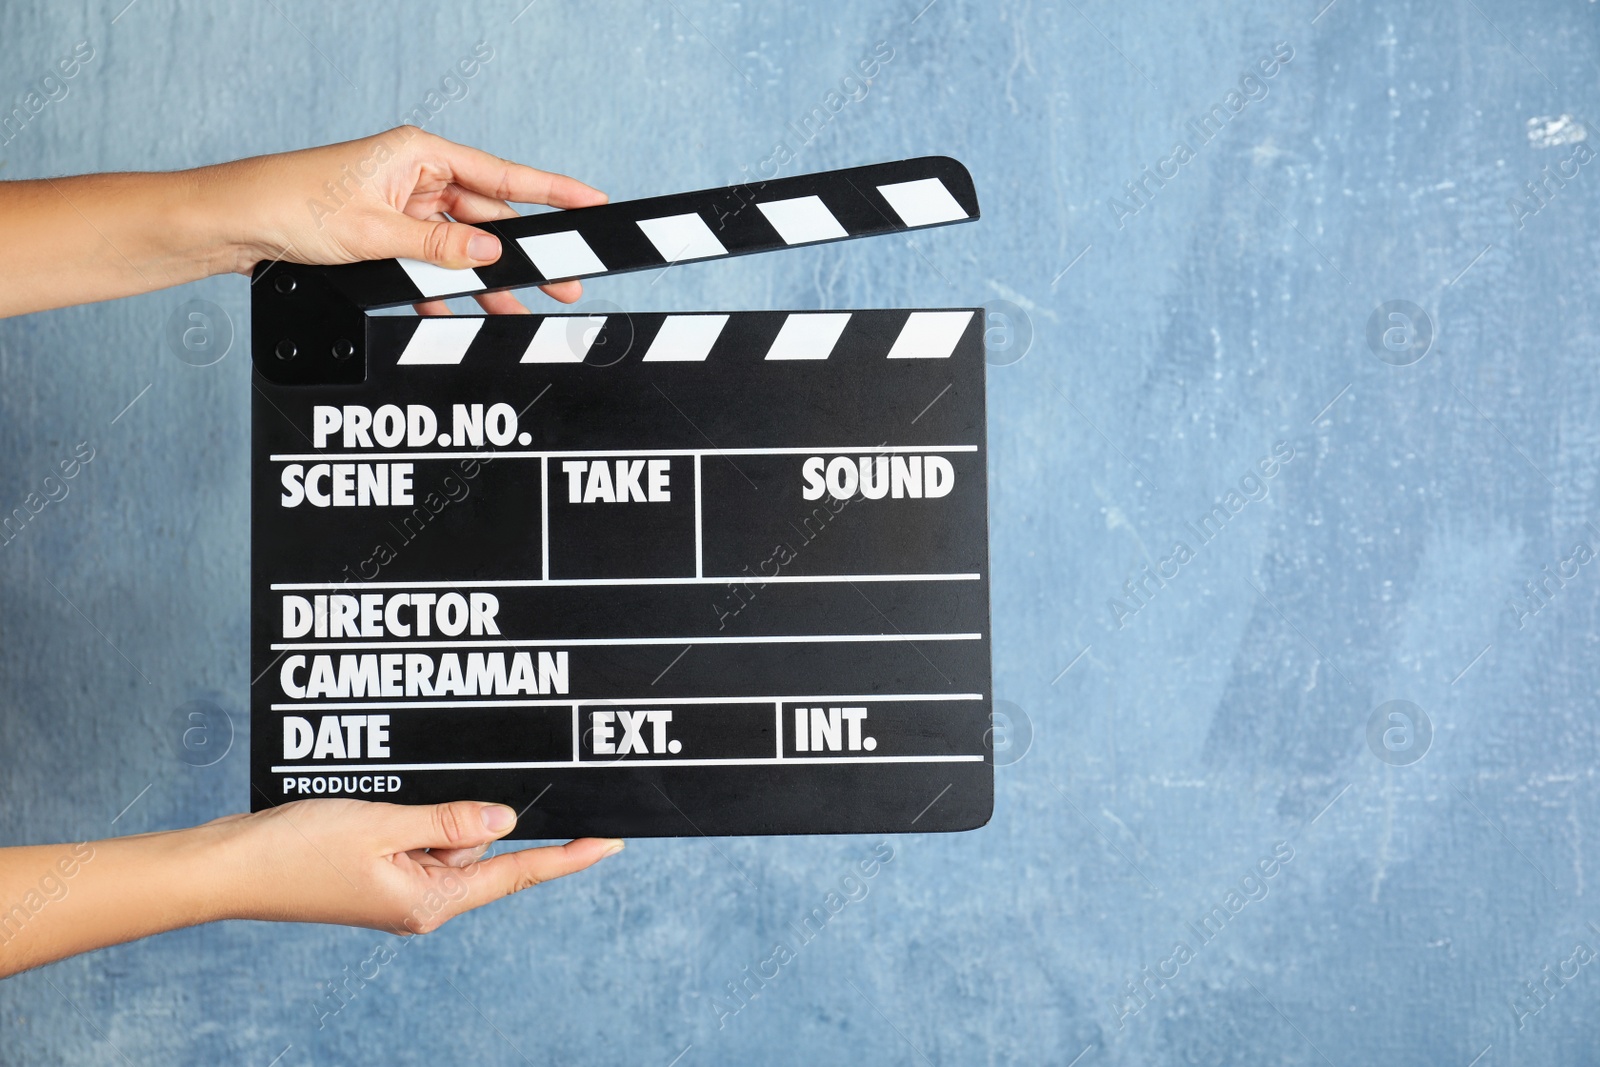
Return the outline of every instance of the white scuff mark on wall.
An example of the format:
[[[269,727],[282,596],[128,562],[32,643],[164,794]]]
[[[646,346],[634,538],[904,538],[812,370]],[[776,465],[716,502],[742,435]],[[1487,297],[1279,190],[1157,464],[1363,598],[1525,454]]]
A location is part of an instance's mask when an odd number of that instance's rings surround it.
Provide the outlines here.
[[[1526,123],[1527,137],[1532,148],[1552,148],[1587,140],[1587,129],[1583,123],[1570,114],[1563,114],[1559,116],[1537,116],[1529,118]]]
[[[1029,313],[1054,320],[1058,319],[1057,313],[1047,308],[1043,308],[1020,292],[995,279],[991,278],[986,281],[990,288],[1004,299],[1019,306]]]
[[[1114,823],[1119,829],[1126,840],[1132,843],[1141,858],[1148,858],[1149,854],[1139,839],[1120,818],[1107,807],[1103,805],[1100,810],[1102,815]]]
[[[1252,163],[1256,166],[1269,166],[1287,153],[1276,145],[1272,137],[1268,136],[1264,141],[1253,146],[1251,150]]]
[[[1025,66],[1030,74],[1037,75],[1031,55],[1030,44],[1031,35],[1027,30],[1024,24],[1031,15],[1031,2],[1024,5],[1020,17],[1012,18],[1014,59],[1007,73],[1005,84],[1005,95],[1013,115],[1020,115],[1020,109],[1013,91],[1013,83],[1019,67]]]
[[[1138,546],[1142,557],[1147,561],[1152,560],[1149,550],[1135,526],[1128,520],[1124,512],[1115,505],[1107,503],[1105,511],[1106,518],[1105,523],[1108,530],[1126,530]]]
[[[1390,847],[1394,832],[1394,822],[1395,804],[1393,776],[1386,767],[1384,791],[1384,805],[1383,828],[1375,860],[1374,876],[1370,898],[1371,903],[1378,904],[1381,887],[1387,876],[1387,868],[1390,858]]]
[[[1568,792],[1568,819],[1572,832],[1573,860],[1573,868],[1576,881],[1576,896],[1582,896],[1584,891],[1583,848],[1582,828],[1578,815],[1575,792]]]

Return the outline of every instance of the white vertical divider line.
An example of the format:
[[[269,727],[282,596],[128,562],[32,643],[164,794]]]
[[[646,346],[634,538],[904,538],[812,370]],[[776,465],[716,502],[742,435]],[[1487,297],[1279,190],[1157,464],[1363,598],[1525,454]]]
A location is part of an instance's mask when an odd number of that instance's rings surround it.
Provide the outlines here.
[[[580,762],[580,710],[578,704],[572,704],[572,753],[571,762],[575,765]]]
[[[695,487],[695,578],[703,578],[703,541],[702,518],[701,465],[701,456],[697,453],[694,457]]]
[[[784,761],[783,742],[783,730],[782,701],[776,701],[775,707],[776,760]]]
[[[548,581],[550,577],[549,554],[549,489],[548,456],[540,458],[541,468],[541,534],[542,580]]]

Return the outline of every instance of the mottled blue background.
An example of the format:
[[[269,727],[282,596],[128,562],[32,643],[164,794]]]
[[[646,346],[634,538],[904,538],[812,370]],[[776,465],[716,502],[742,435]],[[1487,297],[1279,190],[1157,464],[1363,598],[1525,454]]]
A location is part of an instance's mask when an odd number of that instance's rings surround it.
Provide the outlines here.
[[[1599,549],[1596,265],[1600,175],[1591,165],[1535,202],[1522,186],[1570,159],[1600,94],[1595,3],[1515,0],[1067,3],[953,0],[779,6],[699,1],[340,5],[33,1],[0,4],[0,101],[9,102],[82,38],[97,58],[1,152],[0,178],[189,165],[365,135],[395,124],[482,38],[496,56],[430,130],[594,182],[619,199],[729,183],[789,142],[787,174],[934,152],[963,159],[985,209],[981,224],[842,245],[589,283],[589,296],[643,310],[1014,304],[1032,325],[1032,350],[990,373],[995,690],[1034,731],[1027,755],[998,771],[994,821],[969,835],[894,838],[895,858],[763,992],[719,1028],[715,999],[872,849],[874,838],[641,841],[600,868],[463,918],[407,947],[319,1030],[317,996],[389,939],[352,929],[228,923],[110,949],[0,982],[0,1062],[36,1064],[591,1063],[1513,1064],[1595,1062],[1600,967],[1584,967],[1536,1013],[1524,985],[1600,939],[1595,847],[1598,564],[1590,563],[1519,627],[1510,599],[1581,541]],[[176,291],[0,322],[0,511],[14,508],[80,440],[97,450],[87,469],[0,556],[0,841],[56,841],[185,825],[246,807],[248,319],[246,281],[228,276]],[[226,359],[203,369],[180,362],[162,339],[172,309],[196,296],[226,308],[238,334]],[[1367,345],[1367,318],[1388,299],[1420,304],[1437,334],[1420,361],[1396,367]],[[1366,738],[1369,715],[1388,700],[1414,701],[1433,723],[1431,751],[1410,766],[1380,760]],[[1183,130],[1281,41],[1294,57],[1208,145]],[[1295,457],[1205,546],[1186,530],[1281,440]],[[186,703],[220,706],[238,729],[229,755],[205,769],[185,763]],[[1282,842],[1294,857],[1205,945],[1189,929]],[[894,58],[804,146],[792,131],[881,41]],[[1195,556],[1118,629],[1107,601],[1181,539]],[[1112,201],[1182,137],[1196,156],[1121,225]],[[1196,954],[1141,1010],[1122,991],[1182,939]]]

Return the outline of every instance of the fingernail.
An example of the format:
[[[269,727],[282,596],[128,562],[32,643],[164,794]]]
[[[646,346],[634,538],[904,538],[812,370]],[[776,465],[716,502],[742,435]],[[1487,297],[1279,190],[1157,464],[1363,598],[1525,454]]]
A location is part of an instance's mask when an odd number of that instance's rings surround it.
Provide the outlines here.
[[[625,842],[621,840],[617,840],[607,848],[603,853],[601,858],[604,859],[616,854],[625,848]]]
[[[510,828],[515,822],[515,814],[510,808],[498,805],[487,805],[481,809],[482,820],[486,830],[493,833],[499,833]]]
[[[477,234],[470,238],[467,247],[468,258],[478,261],[495,261],[500,255],[500,241],[495,237],[488,234]]]

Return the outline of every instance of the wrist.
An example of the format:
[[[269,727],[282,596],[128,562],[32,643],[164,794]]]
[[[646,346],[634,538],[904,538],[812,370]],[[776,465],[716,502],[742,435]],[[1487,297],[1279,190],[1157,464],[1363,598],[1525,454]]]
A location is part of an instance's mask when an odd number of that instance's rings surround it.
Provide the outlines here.
[[[254,158],[197,168],[183,173],[191,200],[191,216],[196,222],[195,244],[207,275],[230,273],[249,274],[257,262],[282,255],[287,241],[270,208],[276,202],[261,173],[262,159]]]
[[[162,835],[161,849],[164,865],[170,874],[166,892],[189,920],[181,925],[197,924],[225,919],[252,917],[250,872],[254,865],[248,862],[253,845],[252,820],[246,816],[207,824]]]

